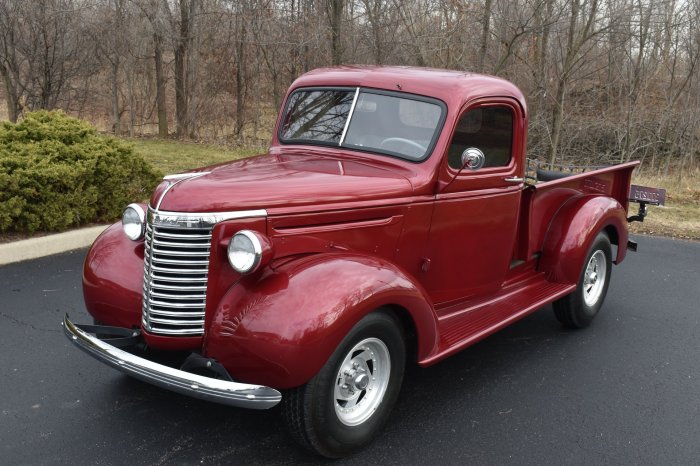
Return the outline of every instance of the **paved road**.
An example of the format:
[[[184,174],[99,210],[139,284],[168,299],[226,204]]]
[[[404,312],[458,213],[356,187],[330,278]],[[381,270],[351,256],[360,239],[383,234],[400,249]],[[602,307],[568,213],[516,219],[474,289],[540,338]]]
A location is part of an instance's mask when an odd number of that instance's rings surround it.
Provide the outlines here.
[[[563,331],[547,308],[440,364],[427,369],[410,368],[395,412],[383,434],[365,452],[337,464],[684,464],[697,464],[700,452],[700,244],[640,236],[640,251],[615,270],[605,307],[591,328],[581,331]],[[58,324],[66,310],[78,321],[86,321],[80,290],[80,269],[85,250],[0,268],[0,464],[276,464],[317,463],[318,459],[298,449],[285,435],[276,410],[256,412],[223,407],[179,396],[128,378],[92,360],[67,342]]]

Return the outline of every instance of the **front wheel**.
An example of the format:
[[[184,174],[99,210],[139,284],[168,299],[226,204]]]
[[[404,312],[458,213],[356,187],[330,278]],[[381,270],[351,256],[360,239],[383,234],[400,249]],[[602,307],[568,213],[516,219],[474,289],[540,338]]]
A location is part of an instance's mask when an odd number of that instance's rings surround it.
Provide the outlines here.
[[[305,385],[289,391],[283,396],[282,413],[292,436],[302,445],[319,454],[331,458],[338,458],[355,452],[373,440],[386,421],[399,393],[405,365],[405,343],[400,323],[391,314],[379,311],[366,316],[355,325],[343,340],[318,374]]]
[[[600,309],[605,298],[610,281],[612,262],[611,243],[606,233],[601,231],[596,238],[587,254],[576,290],[572,293],[554,302],[553,306],[556,318],[564,325],[571,328],[583,328],[590,324]]]

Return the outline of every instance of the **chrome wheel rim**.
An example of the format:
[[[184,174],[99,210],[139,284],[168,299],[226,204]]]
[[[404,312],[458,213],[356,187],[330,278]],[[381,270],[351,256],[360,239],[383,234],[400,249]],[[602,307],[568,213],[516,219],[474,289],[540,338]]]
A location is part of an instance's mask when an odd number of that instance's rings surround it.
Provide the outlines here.
[[[361,424],[371,417],[381,404],[389,383],[391,364],[388,348],[382,341],[376,338],[368,338],[355,345],[346,355],[338,371],[334,388],[334,406],[337,417],[344,425],[353,426]]]
[[[594,306],[599,300],[603,292],[604,285],[606,280],[607,268],[607,260],[603,251],[597,250],[591,257],[586,268],[583,283],[583,296],[585,304],[590,307]]]

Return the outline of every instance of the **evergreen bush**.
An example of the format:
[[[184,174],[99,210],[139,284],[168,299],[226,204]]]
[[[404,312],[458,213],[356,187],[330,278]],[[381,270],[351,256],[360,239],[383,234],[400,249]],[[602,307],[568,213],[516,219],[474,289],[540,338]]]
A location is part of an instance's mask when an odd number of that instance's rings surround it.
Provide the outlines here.
[[[100,135],[89,123],[68,116],[60,111],[39,111],[26,114],[22,121],[16,124],[4,122],[0,125],[0,232],[10,231],[14,232],[57,231],[92,222],[111,221],[119,217],[123,209],[128,203],[145,199],[160,180],[160,175],[135,153],[130,145],[114,138]]]

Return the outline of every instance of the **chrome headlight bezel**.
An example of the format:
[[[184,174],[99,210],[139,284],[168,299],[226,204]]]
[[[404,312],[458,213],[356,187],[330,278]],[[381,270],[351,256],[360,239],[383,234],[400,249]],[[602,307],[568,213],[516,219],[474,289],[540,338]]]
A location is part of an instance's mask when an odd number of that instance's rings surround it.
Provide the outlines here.
[[[257,233],[250,230],[241,230],[232,236],[227,248],[227,254],[230,266],[237,272],[243,274],[248,274],[256,271],[259,267],[263,258],[264,246],[264,238],[261,238]],[[242,245],[247,244],[247,249],[242,249]]]
[[[143,208],[139,204],[133,203],[125,208],[122,215],[122,227],[125,234],[131,241],[138,241],[144,238],[146,226],[146,214]]]

